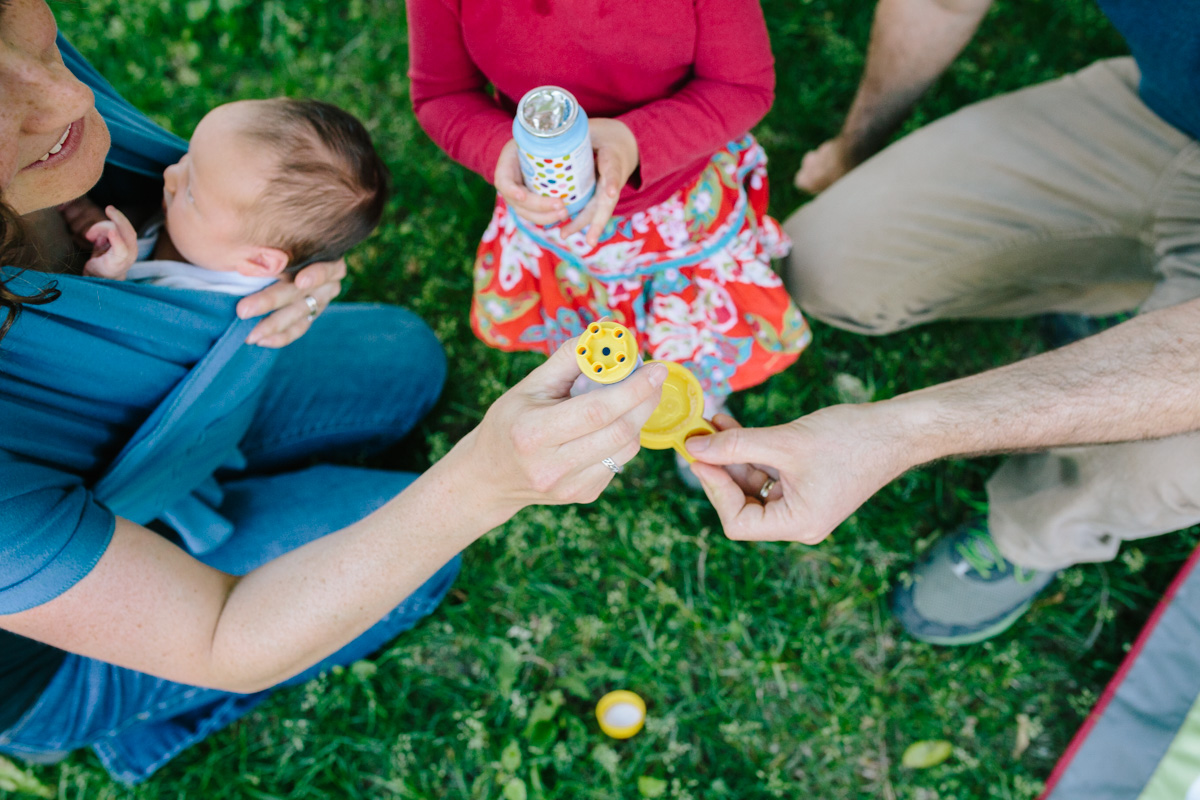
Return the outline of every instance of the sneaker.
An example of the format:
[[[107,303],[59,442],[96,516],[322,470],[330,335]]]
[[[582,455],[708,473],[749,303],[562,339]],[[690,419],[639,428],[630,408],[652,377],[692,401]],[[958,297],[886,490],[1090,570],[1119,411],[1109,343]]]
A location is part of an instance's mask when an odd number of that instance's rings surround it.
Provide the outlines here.
[[[985,518],[977,518],[962,525],[951,534],[940,539],[915,568],[911,585],[897,587],[892,593],[892,610],[907,632],[916,639],[937,645],[956,645],[980,642],[997,635],[1011,626],[1030,606],[1036,595],[1054,579],[1056,572],[1025,569],[1009,562],[1001,555],[988,531]]]

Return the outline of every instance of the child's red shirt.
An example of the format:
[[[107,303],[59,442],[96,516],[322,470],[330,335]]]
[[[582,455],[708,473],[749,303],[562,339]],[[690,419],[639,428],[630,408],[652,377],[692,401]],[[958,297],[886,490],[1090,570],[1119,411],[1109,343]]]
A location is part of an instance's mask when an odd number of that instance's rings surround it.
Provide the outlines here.
[[[510,138],[516,103],[527,90],[546,84],[559,85],[573,93],[591,118],[617,117],[631,129],[639,145],[640,165],[623,192],[615,213],[626,214],[659,203],[697,176],[717,150],[752,127],[765,115],[773,100],[775,69],[759,0],[408,0],[411,94],[417,118],[430,137],[453,158],[491,181],[501,149]]]

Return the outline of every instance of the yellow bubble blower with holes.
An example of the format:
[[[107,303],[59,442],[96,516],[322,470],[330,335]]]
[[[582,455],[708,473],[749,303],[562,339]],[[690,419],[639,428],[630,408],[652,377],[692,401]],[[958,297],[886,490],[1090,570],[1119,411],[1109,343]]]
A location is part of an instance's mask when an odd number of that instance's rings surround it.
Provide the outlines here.
[[[693,436],[716,433],[716,429],[702,417],[705,403],[700,381],[688,370],[679,364],[663,361],[651,361],[646,364],[661,364],[668,368],[668,376],[662,388],[662,396],[659,404],[641,431],[640,442],[643,447],[656,450],[673,449],[689,462],[694,461],[684,443]],[[608,320],[601,320],[590,324],[580,337],[576,346],[576,360],[583,374],[589,381],[577,381],[572,393],[580,394],[625,380],[643,365],[635,337],[624,325]]]

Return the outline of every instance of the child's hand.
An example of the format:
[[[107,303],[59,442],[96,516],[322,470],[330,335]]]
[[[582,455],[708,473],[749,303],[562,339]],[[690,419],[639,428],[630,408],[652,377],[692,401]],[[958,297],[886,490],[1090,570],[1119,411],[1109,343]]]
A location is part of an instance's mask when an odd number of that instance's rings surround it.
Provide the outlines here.
[[[86,263],[83,271],[84,275],[123,281],[128,270],[136,260],[137,250],[137,235],[132,225],[122,212],[109,205],[105,210],[108,219],[93,223],[83,235],[93,246],[93,256]]]
[[[552,225],[565,220],[569,217],[564,201],[559,198],[546,197],[529,190],[524,184],[519,161],[519,155],[515,139],[510,139],[501,151],[495,170],[495,188],[514,212],[524,219],[539,225]]]
[[[614,119],[599,118],[589,120],[589,130],[593,147],[596,152],[595,161],[598,179],[594,196],[574,220],[562,229],[561,235],[567,237],[588,226],[586,240],[590,246],[596,247],[618,201],[621,191],[639,163],[639,150],[637,141],[632,132],[624,123]]]

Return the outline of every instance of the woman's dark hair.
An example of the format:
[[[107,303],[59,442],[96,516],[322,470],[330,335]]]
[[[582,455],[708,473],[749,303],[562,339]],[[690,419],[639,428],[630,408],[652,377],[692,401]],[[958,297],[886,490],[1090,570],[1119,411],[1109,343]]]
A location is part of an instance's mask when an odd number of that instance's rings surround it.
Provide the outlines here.
[[[13,267],[26,268],[36,266],[30,263],[22,263],[33,257],[34,249],[27,246],[24,228],[20,217],[0,199],[0,267]],[[6,335],[18,317],[24,305],[40,305],[57,299],[60,293],[55,284],[51,283],[32,295],[23,295],[13,292],[8,285],[18,274],[0,278],[0,312],[3,316],[0,325],[0,341]]]

